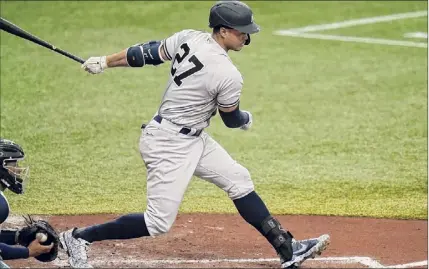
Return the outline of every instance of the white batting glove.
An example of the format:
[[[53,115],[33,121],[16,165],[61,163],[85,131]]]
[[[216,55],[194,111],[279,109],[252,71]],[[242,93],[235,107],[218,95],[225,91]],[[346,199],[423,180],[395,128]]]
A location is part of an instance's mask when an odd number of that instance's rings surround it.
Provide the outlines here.
[[[249,119],[248,123],[247,123],[240,127],[240,129],[245,130],[245,131],[249,130],[252,125],[253,121],[253,119],[252,114],[248,111],[241,110],[243,111],[241,112],[247,113],[249,117]]]
[[[92,74],[98,74],[103,72],[107,67],[106,56],[101,56],[97,57],[91,57],[84,62],[81,67],[86,71]]]

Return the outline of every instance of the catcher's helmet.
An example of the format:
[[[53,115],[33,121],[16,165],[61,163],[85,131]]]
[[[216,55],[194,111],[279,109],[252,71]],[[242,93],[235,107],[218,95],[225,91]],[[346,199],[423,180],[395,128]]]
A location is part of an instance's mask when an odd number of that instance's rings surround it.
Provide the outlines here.
[[[244,3],[237,1],[220,1],[215,4],[210,10],[209,23],[209,27],[212,28],[219,26],[224,26],[235,29],[243,33],[248,34],[248,39],[246,45],[250,44],[250,34],[253,34],[259,32],[260,28],[253,20],[253,13],[249,6]]]
[[[20,194],[24,193],[24,182],[28,176],[29,167],[19,167],[18,162],[24,159],[25,155],[23,149],[17,144],[12,141],[5,139],[0,138],[0,182],[3,189],[8,188],[15,193]]]

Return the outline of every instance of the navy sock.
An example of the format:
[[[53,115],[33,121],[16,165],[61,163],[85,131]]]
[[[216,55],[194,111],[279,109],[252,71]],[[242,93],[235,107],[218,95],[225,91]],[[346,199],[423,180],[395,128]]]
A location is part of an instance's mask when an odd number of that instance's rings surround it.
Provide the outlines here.
[[[260,233],[264,235],[262,229],[262,223],[270,214],[266,206],[259,196],[254,190],[252,192],[245,196],[239,199],[233,200],[236,207],[241,216],[250,224],[257,229]]]
[[[144,217],[144,214],[128,214],[130,215],[125,215],[113,221],[102,224],[91,226],[89,227],[76,229],[73,233],[74,238],[81,238],[91,243],[95,241],[109,240],[120,239],[126,239],[137,238],[145,236],[149,236]]]

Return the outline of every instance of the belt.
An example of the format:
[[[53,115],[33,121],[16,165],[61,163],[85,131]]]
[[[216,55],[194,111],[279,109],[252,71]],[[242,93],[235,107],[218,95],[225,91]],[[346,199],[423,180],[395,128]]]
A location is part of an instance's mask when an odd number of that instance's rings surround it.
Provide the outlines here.
[[[193,132],[193,129],[185,127],[184,127],[179,130],[179,133],[186,135],[196,136],[200,136],[201,132],[202,134],[203,129],[199,129]],[[153,119],[160,124],[164,120],[160,115],[156,115]],[[144,123],[142,126],[142,128],[143,130],[146,126]],[[172,124],[173,126],[173,123],[169,123]]]

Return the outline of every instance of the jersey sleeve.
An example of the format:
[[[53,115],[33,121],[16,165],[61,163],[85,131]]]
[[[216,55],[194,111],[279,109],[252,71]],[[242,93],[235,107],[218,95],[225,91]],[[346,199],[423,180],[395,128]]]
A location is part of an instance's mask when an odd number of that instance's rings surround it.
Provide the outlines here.
[[[239,103],[242,88],[243,84],[243,80],[241,76],[238,72],[233,72],[224,78],[225,79],[220,80],[219,89],[217,96],[217,106],[225,108],[233,107]]]
[[[163,50],[166,56],[169,60],[172,60],[176,52],[178,47],[182,44],[186,37],[190,35],[196,31],[192,30],[187,29],[189,30],[185,30],[178,32],[167,38],[162,41],[163,45]]]
[[[29,258],[29,250],[27,247],[21,246],[12,246],[2,243],[0,243],[0,257],[5,260],[18,259],[24,259]]]

